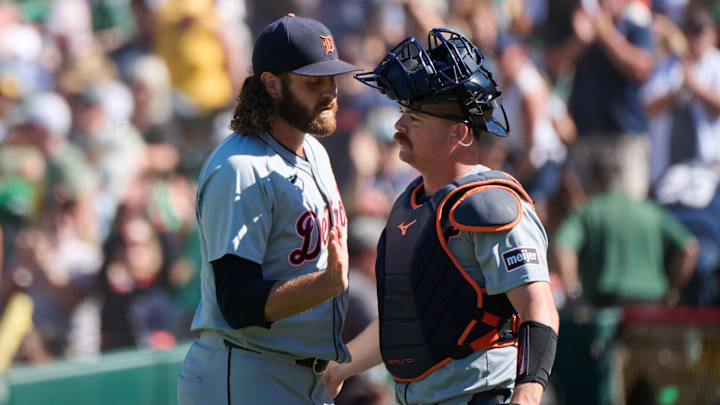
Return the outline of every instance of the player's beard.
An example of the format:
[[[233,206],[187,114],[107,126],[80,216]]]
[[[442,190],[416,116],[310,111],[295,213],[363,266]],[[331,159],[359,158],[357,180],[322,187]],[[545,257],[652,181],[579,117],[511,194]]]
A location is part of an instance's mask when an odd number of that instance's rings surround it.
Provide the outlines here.
[[[312,111],[299,101],[287,87],[283,85],[283,96],[278,105],[278,115],[294,127],[306,133],[312,134],[317,137],[324,137],[328,136],[334,132],[336,128],[336,121],[335,116],[337,109],[337,104],[333,99],[329,98],[322,99]],[[332,108],[332,114],[325,116],[320,115],[323,109],[329,106]]]

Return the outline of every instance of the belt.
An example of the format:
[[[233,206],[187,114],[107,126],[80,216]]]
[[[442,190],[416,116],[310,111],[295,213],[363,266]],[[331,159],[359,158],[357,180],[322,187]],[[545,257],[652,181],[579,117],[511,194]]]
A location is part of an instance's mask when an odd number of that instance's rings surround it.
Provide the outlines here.
[[[295,363],[301,366],[307,367],[311,369],[313,373],[317,375],[321,375],[327,367],[329,362],[330,361],[322,359],[316,358],[305,358],[303,359],[298,359],[294,360]],[[243,347],[232,342],[226,339],[224,339],[225,346],[239,349],[258,354],[262,354],[261,352]]]

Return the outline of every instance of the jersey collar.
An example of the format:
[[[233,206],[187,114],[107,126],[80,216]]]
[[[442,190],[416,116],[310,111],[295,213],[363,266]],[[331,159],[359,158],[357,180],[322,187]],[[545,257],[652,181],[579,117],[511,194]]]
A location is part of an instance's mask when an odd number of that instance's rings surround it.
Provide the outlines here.
[[[265,142],[279,155],[290,164],[306,170],[311,170],[311,165],[307,160],[291,151],[278,142],[271,134],[266,132],[260,134],[259,137]],[[309,146],[308,141],[304,140],[303,145],[307,157]]]

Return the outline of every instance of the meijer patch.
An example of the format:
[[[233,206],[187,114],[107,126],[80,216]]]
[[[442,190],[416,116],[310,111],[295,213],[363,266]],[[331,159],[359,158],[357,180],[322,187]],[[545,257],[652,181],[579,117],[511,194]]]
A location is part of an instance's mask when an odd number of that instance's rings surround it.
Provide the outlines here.
[[[503,253],[502,257],[508,272],[527,264],[540,264],[539,257],[536,249],[529,247],[521,247]]]

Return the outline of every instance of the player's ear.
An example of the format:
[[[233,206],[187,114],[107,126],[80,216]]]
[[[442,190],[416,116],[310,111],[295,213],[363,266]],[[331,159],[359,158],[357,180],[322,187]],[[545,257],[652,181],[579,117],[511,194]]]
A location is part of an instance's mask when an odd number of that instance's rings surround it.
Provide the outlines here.
[[[263,72],[260,77],[261,80],[264,84],[267,92],[273,99],[277,99],[281,98],[282,94],[282,81],[280,77],[270,72]]]
[[[458,122],[456,122],[450,126],[451,136],[452,140],[457,143],[465,143],[470,141],[473,135],[469,128],[467,124]]]

